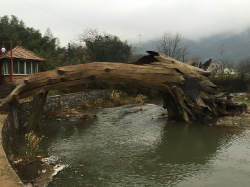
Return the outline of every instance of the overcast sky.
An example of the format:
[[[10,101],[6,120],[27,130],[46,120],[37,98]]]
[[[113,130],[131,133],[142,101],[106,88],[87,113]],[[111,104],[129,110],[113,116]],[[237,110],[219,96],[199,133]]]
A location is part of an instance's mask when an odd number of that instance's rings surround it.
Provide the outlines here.
[[[50,28],[54,36],[59,38],[61,42],[61,46],[65,46],[70,41],[74,39],[76,33],[80,33],[83,29],[90,28],[96,28],[100,31],[119,36],[122,41],[127,40],[130,42],[139,42],[141,37],[141,42],[160,37],[166,31],[177,32],[182,33],[183,37],[191,39],[198,39],[201,37],[206,37],[217,33],[228,32],[239,32],[250,28],[250,0],[1,0],[1,16],[8,15],[14,15],[25,22],[26,26],[38,29],[43,35],[48,27]]]

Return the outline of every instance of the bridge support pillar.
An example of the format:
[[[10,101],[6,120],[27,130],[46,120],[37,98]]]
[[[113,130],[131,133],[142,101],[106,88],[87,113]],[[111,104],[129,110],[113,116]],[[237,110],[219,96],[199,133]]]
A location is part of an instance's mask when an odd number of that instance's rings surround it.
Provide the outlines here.
[[[43,108],[46,101],[47,95],[48,92],[46,91],[45,93],[41,93],[37,95],[34,96],[33,101],[32,107],[29,118],[28,124],[26,128],[26,133],[28,133],[32,131],[35,131],[37,127],[41,122],[42,112],[43,114]]]
[[[168,113],[168,121],[174,120],[177,121],[182,119],[180,115],[179,114],[178,107],[174,101],[174,99],[172,95],[167,92],[162,91],[158,91],[161,96],[162,96],[164,104],[163,107],[165,109],[167,109]]]

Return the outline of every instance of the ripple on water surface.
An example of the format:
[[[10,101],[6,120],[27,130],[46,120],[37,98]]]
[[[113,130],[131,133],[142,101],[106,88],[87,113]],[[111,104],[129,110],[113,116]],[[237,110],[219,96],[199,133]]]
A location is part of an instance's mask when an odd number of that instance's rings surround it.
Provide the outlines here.
[[[59,156],[64,163],[69,163],[72,165],[58,175],[56,180],[49,185],[51,187],[58,186],[76,186],[95,186],[99,187],[126,186],[223,186],[249,186],[250,182],[249,175],[250,150],[249,149],[249,133],[233,133],[226,128],[210,127],[202,125],[189,125],[174,123],[166,123],[167,119],[159,115],[167,112],[160,106],[152,104],[142,106],[136,105],[129,105],[113,108],[108,108],[96,110],[92,110],[98,117],[93,120],[81,122],[58,121],[46,122],[42,125],[41,132],[48,138],[43,140],[41,147],[47,151],[50,156],[54,155]],[[137,113],[132,112],[141,108]]]

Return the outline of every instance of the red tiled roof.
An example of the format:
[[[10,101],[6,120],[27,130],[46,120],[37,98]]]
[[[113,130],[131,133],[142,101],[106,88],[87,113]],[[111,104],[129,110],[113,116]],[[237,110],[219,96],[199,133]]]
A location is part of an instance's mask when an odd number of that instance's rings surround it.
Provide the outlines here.
[[[40,61],[45,61],[45,59],[43,59],[43,58],[28,50],[21,46],[16,46],[12,51],[12,56],[13,58],[24,59]],[[8,51],[4,54],[0,56],[0,59],[8,58],[9,60],[11,57],[11,52],[10,50]]]

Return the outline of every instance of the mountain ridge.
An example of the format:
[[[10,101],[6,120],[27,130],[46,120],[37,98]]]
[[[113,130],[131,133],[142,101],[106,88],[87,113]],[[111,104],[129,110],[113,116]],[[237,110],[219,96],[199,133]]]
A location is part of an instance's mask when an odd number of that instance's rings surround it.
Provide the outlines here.
[[[236,64],[241,60],[245,59],[250,57],[250,28],[240,33],[235,34],[228,32],[213,35],[208,37],[202,38],[200,40],[196,41],[187,38],[183,38],[183,43],[188,46],[189,55],[187,59],[191,59],[192,56],[197,55],[201,56],[203,61],[211,58],[215,61],[222,60],[226,60]],[[148,50],[158,51],[156,47],[160,45],[161,39],[153,39],[144,42],[138,43],[133,45],[137,47],[137,54],[145,54]]]

